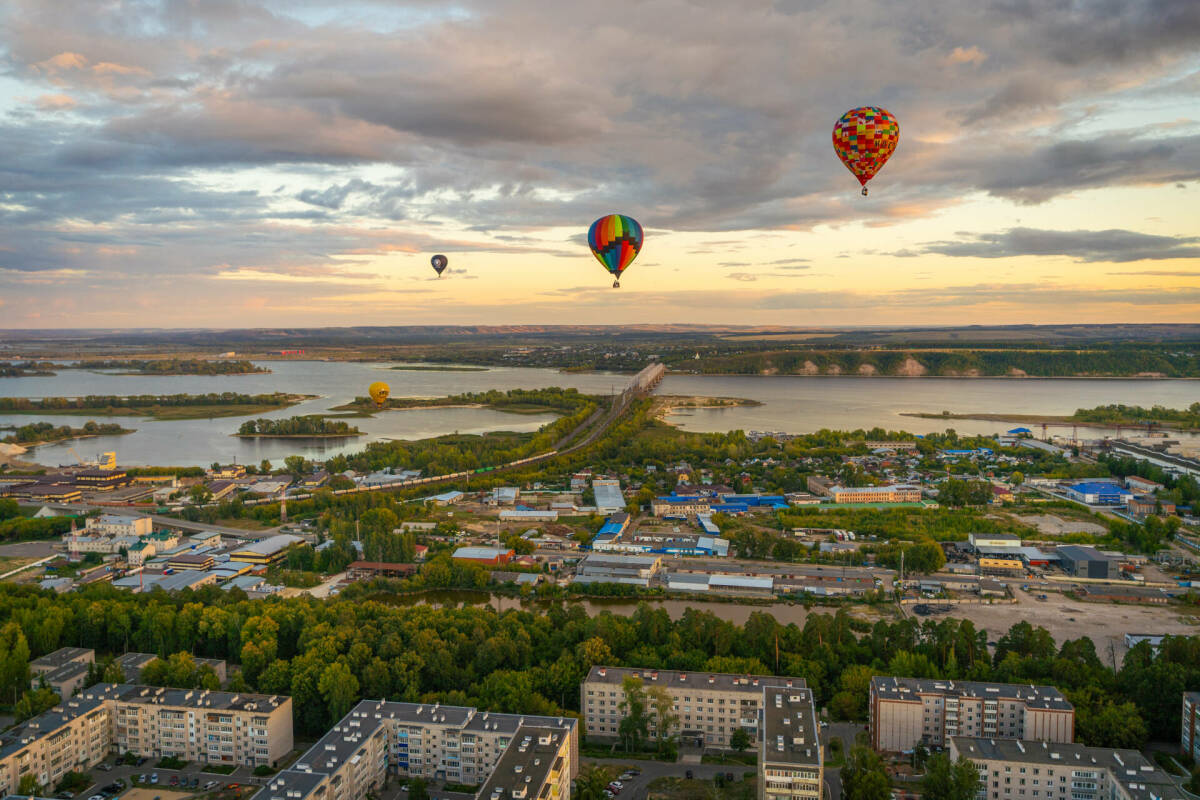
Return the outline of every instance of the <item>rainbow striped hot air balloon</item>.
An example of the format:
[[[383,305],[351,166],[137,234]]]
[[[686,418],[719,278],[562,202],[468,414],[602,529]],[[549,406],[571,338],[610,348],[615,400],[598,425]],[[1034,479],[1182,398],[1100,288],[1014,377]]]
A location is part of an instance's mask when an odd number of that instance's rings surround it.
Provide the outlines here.
[[[620,214],[610,214],[597,219],[591,226],[588,233],[589,246],[596,258],[615,279],[612,287],[619,288],[619,279],[622,273],[633,261],[640,251],[643,241],[643,233],[641,225],[631,217]]]

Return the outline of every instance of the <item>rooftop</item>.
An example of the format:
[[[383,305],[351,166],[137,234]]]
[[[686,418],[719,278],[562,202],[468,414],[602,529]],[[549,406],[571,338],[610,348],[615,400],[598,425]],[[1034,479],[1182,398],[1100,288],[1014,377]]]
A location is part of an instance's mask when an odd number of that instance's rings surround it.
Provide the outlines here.
[[[93,651],[87,648],[71,647],[64,647],[30,661],[30,667],[59,667],[89,656]]]
[[[882,698],[918,702],[917,694],[936,694],[989,699],[1021,700],[1028,705],[1044,708],[1063,710],[1073,710],[1073,706],[1055,687],[1026,684],[1013,684],[875,676],[871,681],[873,693]]]
[[[246,555],[269,556],[292,545],[303,541],[302,537],[286,534],[280,534],[242,546],[231,552],[234,557]]]
[[[564,734],[562,728],[549,728],[523,725],[515,733],[512,743],[503,753],[491,775],[477,794],[481,800],[536,800],[538,791],[545,782],[554,768],[562,769],[561,759],[558,755]]]
[[[763,711],[763,734],[760,759],[764,763],[782,763],[817,767],[823,761],[811,691],[806,688],[768,688],[764,690]]]
[[[705,688],[717,691],[736,691],[758,694],[764,687],[793,688],[806,688],[805,679],[798,677],[780,677],[704,672],[689,672],[619,667],[593,666],[588,673],[586,682],[621,685],[625,677],[640,677],[646,685],[663,685],[674,688]]]

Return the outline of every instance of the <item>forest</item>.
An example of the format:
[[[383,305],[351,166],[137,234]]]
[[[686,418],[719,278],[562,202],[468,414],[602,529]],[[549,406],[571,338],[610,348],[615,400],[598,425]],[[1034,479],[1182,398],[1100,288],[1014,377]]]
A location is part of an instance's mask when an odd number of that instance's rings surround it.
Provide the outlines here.
[[[242,437],[293,437],[316,436],[360,436],[362,431],[342,420],[332,420],[320,415],[306,415],[304,416],[293,416],[286,419],[272,419],[262,418],[243,422],[236,435]]]
[[[1195,402],[1185,409],[1174,409],[1157,405],[1149,408],[1135,405],[1112,404],[1077,410],[1071,418],[1082,422],[1109,424],[1144,425],[1150,423],[1164,424],[1174,428],[1191,429],[1200,428],[1200,402]]]
[[[231,392],[222,393],[118,396],[108,395],[91,395],[80,397],[49,397],[37,399],[18,397],[0,397],[0,413],[33,413],[70,414],[81,412],[110,415],[140,413],[165,418],[187,418],[193,416],[236,416],[287,407],[300,401],[300,397],[283,393],[250,395]]]
[[[33,377],[52,376],[56,374],[53,370],[59,366],[51,362],[44,362],[28,361],[30,362],[6,363],[0,363],[0,378],[7,377]]]
[[[1,440],[7,443],[26,444],[51,442],[84,437],[133,433],[133,429],[127,429],[116,423],[98,423],[94,421],[89,421],[77,429],[67,425],[57,426],[47,422],[38,422],[16,427],[15,432]]]
[[[988,651],[988,633],[963,620],[865,622],[844,611],[811,614],[802,626],[780,624],[768,613],[754,613],[743,627],[692,609],[673,622],[665,610],[643,603],[628,618],[605,612],[590,618],[579,604],[553,603],[543,612],[391,605],[381,584],[354,584],[332,601],[303,597],[248,601],[243,593],[210,587],[168,595],[160,591],[131,595],[105,585],[62,595],[8,584],[0,585],[0,697],[18,699],[28,687],[27,660],[63,646],[95,647],[99,663],[128,650],[168,656],[181,651],[240,664],[230,688],[292,695],[298,737],[321,735],[361,697],[471,705],[497,711],[552,714],[578,712],[579,683],[593,664],[803,676],[837,719],[864,720],[871,675],[891,675],[1050,684],[1062,688],[1077,707],[1077,738],[1094,745],[1138,747],[1150,738],[1168,741],[1179,734],[1181,692],[1200,689],[1200,637],[1166,639],[1157,656],[1145,642],[1133,648],[1115,672],[1086,637],[1056,645],[1049,633],[1022,621],[998,637],[994,651]]]

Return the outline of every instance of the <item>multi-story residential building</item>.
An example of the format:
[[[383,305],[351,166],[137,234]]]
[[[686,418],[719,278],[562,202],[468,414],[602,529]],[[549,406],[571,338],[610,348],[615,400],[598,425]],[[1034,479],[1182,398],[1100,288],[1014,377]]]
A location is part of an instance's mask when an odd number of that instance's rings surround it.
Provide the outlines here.
[[[1183,800],[1184,796],[1175,782],[1138,751],[1093,747],[1071,743],[1051,743],[1033,740],[977,738],[955,736],[949,740],[949,754],[952,761],[964,755],[977,766],[980,777],[978,800]]]
[[[876,751],[906,751],[921,743],[930,746],[945,746],[951,736],[975,736],[999,739],[1029,739],[1068,743],[1074,738],[1074,708],[1058,690],[1053,687],[875,676],[871,681],[868,713],[871,744]]]
[[[759,718],[765,688],[805,689],[804,678],[764,676],[593,666],[581,686],[581,708],[588,736],[600,740],[616,738],[622,717],[623,683],[628,676],[640,679],[645,689],[663,687],[673,700],[673,714],[678,719],[669,732],[688,743],[727,748],[734,731],[742,727],[755,742],[758,736]]]
[[[104,513],[87,519],[85,529],[88,535],[110,537],[139,537],[149,535],[153,530],[153,520],[147,516],[134,516]]]
[[[31,674],[31,688],[35,689],[44,684],[57,693],[61,699],[68,699],[86,683],[90,667],[94,662],[94,650],[86,648],[64,647],[31,661],[29,667]]]
[[[823,780],[823,759],[812,693],[808,688],[766,687],[763,692],[762,712],[758,759],[758,800],[821,800]]]
[[[578,772],[578,724],[575,719],[485,712],[465,707],[364,700],[287,770],[280,773],[256,796],[256,800],[352,800],[378,790],[391,774],[483,786],[477,797],[491,800],[490,794],[496,787],[510,791],[522,787],[526,793],[504,800],[569,800],[569,782]],[[518,774],[532,778],[529,782],[513,780]]]
[[[123,684],[97,684],[42,714],[0,735],[0,796],[14,793],[24,775],[32,773],[39,784],[52,788],[66,772],[88,770],[114,751],[153,758],[176,756],[187,760],[248,765],[274,764],[293,749],[291,699],[287,697],[179,690]]]
[[[1190,756],[1193,762],[1200,762],[1200,692],[1184,692],[1183,697],[1181,739],[1181,749],[1184,754]]]

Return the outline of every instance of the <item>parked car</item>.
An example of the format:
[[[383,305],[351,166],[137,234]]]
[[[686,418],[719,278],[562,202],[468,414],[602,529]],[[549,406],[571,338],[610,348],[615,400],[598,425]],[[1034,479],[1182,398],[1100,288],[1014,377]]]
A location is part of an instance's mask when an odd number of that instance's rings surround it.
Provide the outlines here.
[[[158,784],[159,780],[159,777],[157,773],[151,773],[150,778],[150,784]]]
[[[65,790],[55,795],[55,797],[61,800],[70,800],[74,795],[74,793],[70,791]]]
[[[97,766],[99,770],[106,771],[110,771],[114,768],[111,764],[103,763]]]
[[[693,771],[689,769],[685,773],[685,778],[688,779],[693,779],[694,775]]]
[[[205,783],[203,788],[206,790],[210,790],[218,786],[218,782],[214,780],[210,780]]]
[[[177,786],[179,783],[179,777],[176,775],[172,775],[169,782],[173,786]]]

